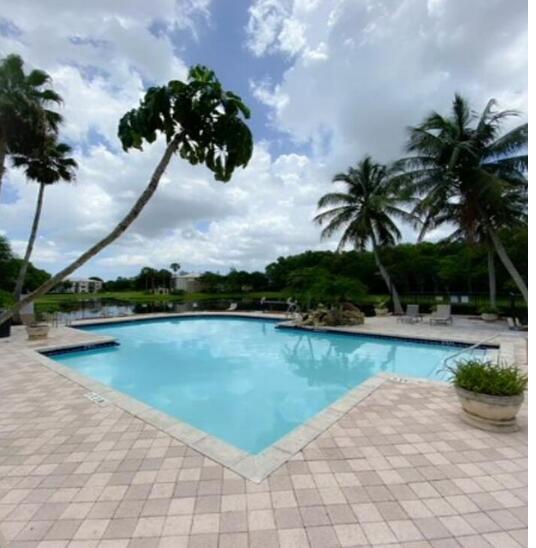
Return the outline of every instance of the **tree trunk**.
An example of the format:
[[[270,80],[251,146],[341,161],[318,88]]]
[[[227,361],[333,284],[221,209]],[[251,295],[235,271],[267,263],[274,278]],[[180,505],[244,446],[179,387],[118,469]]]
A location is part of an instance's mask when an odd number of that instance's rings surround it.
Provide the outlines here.
[[[76,260],[52,277],[38,288],[19,301],[10,309],[0,315],[0,325],[28,303],[33,301],[54,287],[65,278],[80,267],[123,234],[126,230],[139,215],[156,190],[161,178],[167,167],[178,144],[178,135],[167,146],[164,153],[153,174],[147,186],[132,208],[117,226],[105,237],[77,258]]]
[[[400,301],[398,293],[392,281],[388,272],[381,261],[378,250],[375,236],[373,234],[372,239],[373,247],[373,251],[376,263],[381,275],[383,278],[387,286],[389,292],[392,297],[394,307],[394,311],[396,315],[403,314],[403,310]]]
[[[6,148],[6,144],[0,135],[0,195],[3,181],[3,179],[6,169],[5,168],[5,163],[7,152]]]
[[[489,303],[491,307],[496,308],[496,280],[495,259],[494,257],[495,253],[491,243],[488,243],[488,265],[489,287]]]
[[[21,268],[20,268],[14,291],[14,295],[16,302],[20,299],[29,263],[36,237],[41,213],[45,186],[42,182],[39,187],[36,208],[30,234]]]
[[[486,229],[495,250],[501,261],[517,286],[528,306],[528,288],[515,266],[510,259],[504,246],[494,229],[487,223]]]

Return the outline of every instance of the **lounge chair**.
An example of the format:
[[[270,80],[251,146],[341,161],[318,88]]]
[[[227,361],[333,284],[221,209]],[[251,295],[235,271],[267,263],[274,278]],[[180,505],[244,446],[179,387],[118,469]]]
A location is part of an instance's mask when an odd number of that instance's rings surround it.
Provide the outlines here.
[[[397,318],[397,321],[407,323],[413,323],[420,322],[424,319],[421,313],[420,315],[419,308],[419,304],[408,304],[406,308],[406,314]]]
[[[228,311],[236,311],[238,307],[238,304],[235,302],[231,303],[227,310]]]
[[[513,318],[512,317],[508,317],[506,318],[508,326],[510,330],[519,331],[528,331],[528,327],[527,325],[523,325],[517,317]]]
[[[442,304],[443,305],[437,305],[437,310],[431,314],[429,320],[430,324],[452,324],[453,319],[451,313],[451,308],[450,304],[446,305]]]
[[[528,331],[528,325],[522,324],[519,318],[515,317],[514,320],[515,324],[517,329],[521,331]]]

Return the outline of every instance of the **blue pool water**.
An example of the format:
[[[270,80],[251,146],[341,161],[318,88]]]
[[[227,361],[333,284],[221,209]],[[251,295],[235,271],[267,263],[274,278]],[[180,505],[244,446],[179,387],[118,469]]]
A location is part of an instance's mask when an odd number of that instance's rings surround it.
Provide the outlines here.
[[[255,319],[210,317],[206,318],[182,318],[92,326],[90,331],[116,337],[120,345],[54,355],[53,359],[111,387],[192,425],[250,453],[258,453],[341,397],[348,391],[380,371],[405,376],[438,379],[444,375],[437,372],[444,358],[460,350],[454,346],[422,343],[392,339],[276,328],[275,322]]]

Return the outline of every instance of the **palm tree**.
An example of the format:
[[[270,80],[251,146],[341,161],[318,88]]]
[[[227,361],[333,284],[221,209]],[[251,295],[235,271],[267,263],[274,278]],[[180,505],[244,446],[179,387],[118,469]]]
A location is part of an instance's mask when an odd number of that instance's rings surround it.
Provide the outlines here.
[[[528,158],[527,154],[528,124],[521,124],[500,137],[501,124],[507,119],[518,114],[513,111],[496,111],[494,100],[490,100],[480,116],[472,112],[466,100],[457,94],[453,102],[451,115],[445,117],[433,112],[419,126],[411,128],[407,150],[416,155],[397,161],[397,167],[403,170],[400,180],[405,182],[409,191],[414,193],[420,198],[413,212],[424,218],[420,236],[443,224],[453,224],[464,236],[468,242],[474,241],[479,231],[483,232],[527,302],[528,290],[525,282],[510,259],[498,235],[498,230],[508,222],[505,218],[504,200],[516,195],[516,206],[526,212],[526,199]],[[506,216],[511,218],[511,210]]]
[[[14,297],[18,301],[21,295],[28,266],[36,237],[41,213],[45,188],[60,181],[70,182],[74,180],[77,165],[74,159],[67,156],[71,151],[71,147],[63,143],[58,143],[53,139],[49,139],[42,150],[34,157],[23,155],[13,155],[12,160],[15,167],[23,168],[28,179],[37,182],[39,186],[36,208],[29,238],[24,257],[15,286]]]
[[[149,88],[139,107],[125,114],[119,124],[119,137],[126,152],[132,147],[142,149],[142,144],[154,142],[161,133],[166,137],[167,146],[147,185],[130,210],[113,230],[67,266],[31,293],[18,301],[13,307],[0,315],[0,325],[25,305],[48,291],[122,235],[135,220],[158,188],[159,182],[173,156],[177,153],[192,164],[205,164],[213,173],[216,180],[226,182],[230,180],[235,169],[240,166],[246,167],[253,152],[252,134],[242,118],[248,119],[251,114],[239,96],[223,89],[214,72],[203,66],[195,66],[190,69],[187,82],[174,80],[163,86]]]
[[[344,231],[338,246],[339,251],[349,243],[362,251],[370,241],[378,269],[392,297],[396,315],[403,313],[398,293],[392,280],[380,257],[380,248],[396,243],[401,238],[401,234],[393,219],[394,218],[415,223],[415,216],[398,207],[401,203],[409,201],[392,181],[396,172],[392,169],[377,163],[367,156],[354,168],[349,168],[346,173],[340,173],[334,176],[333,182],[343,182],[346,186],[346,192],[335,192],[324,195],[318,202],[319,209],[329,206],[335,206],[318,214],[314,220],[325,227],[322,232],[322,238],[328,238],[340,230]]]
[[[496,232],[502,229],[511,229],[527,226],[528,222],[527,197],[527,184],[520,185],[502,185],[497,188],[502,192],[498,198],[494,200],[492,208],[488,206],[489,210],[487,216],[489,223]],[[481,234],[481,239],[486,243],[488,251],[488,267],[490,298],[490,305],[495,308],[496,306],[496,285],[495,262],[495,246],[492,235],[486,225],[482,223]],[[497,235],[496,237],[501,247],[502,245]]]
[[[58,104],[62,101],[60,96],[49,87],[51,78],[46,72],[39,70],[32,70],[27,75],[24,71],[24,62],[20,56],[12,54],[0,60],[0,191],[5,170],[5,161],[7,156],[13,154],[31,154],[35,148],[41,148],[46,137],[51,133],[57,133],[58,126],[62,119],[58,113],[47,108],[52,103]]]
[[[176,272],[180,270],[181,266],[179,263],[175,262],[174,262],[170,264],[170,267],[174,274],[176,274]],[[170,291],[172,288],[172,283],[174,283],[173,278],[170,278]]]

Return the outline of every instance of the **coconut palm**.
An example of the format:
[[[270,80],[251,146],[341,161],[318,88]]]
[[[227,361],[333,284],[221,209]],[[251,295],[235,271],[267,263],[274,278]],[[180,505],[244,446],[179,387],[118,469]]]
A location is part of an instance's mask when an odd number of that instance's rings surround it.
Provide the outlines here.
[[[53,139],[49,138],[42,150],[37,151],[37,156],[13,155],[12,159],[14,166],[23,169],[27,178],[39,184],[36,207],[30,234],[22,264],[17,279],[14,292],[15,299],[19,300],[23,288],[28,266],[37,234],[43,202],[45,188],[60,181],[70,182],[74,180],[77,165],[74,159],[68,156],[71,151],[71,147],[63,143],[58,143]]]
[[[180,270],[181,266],[179,263],[175,262],[174,262],[170,264],[170,267],[174,274],[175,274]],[[170,281],[170,290],[171,288],[172,280],[171,278]]]
[[[516,195],[516,206],[526,211],[526,198],[528,157],[527,153],[528,124],[522,124],[500,136],[501,126],[505,120],[518,114],[512,110],[497,111],[495,100],[490,100],[480,116],[472,112],[467,101],[456,94],[449,117],[445,117],[437,113],[430,114],[419,126],[411,128],[407,150],[416,155],[398,161],[396,166],[406,172],[399,180],[405,180],[409,191],[420,197],[414,213],[424,218],[420,236],[443,224],[453,224],[469,242],[474,241],[479,230],[485,234],[526,301],[528,297],[527,286],[509,257],[498,235],[498,230],[505,224],[505,199]],[[511,218],[511,210],[506,216]]]
[[[50,86],[50,77],[46,72],[39,70],[32,70],[27,74],[24,70],[24,62],[20,56],[12,54],[0,60],[0,191],[5,170],[5,161],[7,156],[13,154],[32,154],[35,148],[42,148],[45,138],[51,133],[56,133],[58,126],[62,119],[58,113],[48,108],[51,104],[61,104],[61,98]]]
[[[142,149],[143,144],[153,143],[162,133],[167,143],[163,154],[145,188],[130,210],[111,232],[59,272],[0,316],[0,324],[27,304],[48,291],[122,235],[135,220],[156,191],[162,176],[176,152],[192,164],[204,164],[213,172],[215,179],[224,182],[229,181],[235,169],[240,166],[246,167],[253,152],[253,140],[250,130],[243,120],[249,118],[250,113],[239,96],[223,89],[214,72],[203,66],[195,66],[189,71],[188,82],[171,81],[165,86],[149,88],[139,107],[130,111],[120,120],[118,133],[125,151],[134,148]]]
[[[493,210],[489,210],[489,216],[493,221],[493,225],[496,230],[521,228],[527,225],[528,221],[527,204],[526,185],[512,186],[502,186],[503,193],[498,200],[494,200]],[[487,257],[489,288],[489,302],[491,307],[496,308],[497,303],[496,299],[497,293],[496,287],[495,248],[484,224],[480,222],[475,227],[475,234],[467,235],[462,227],[457,228],[447,239],[453,241],[467,241],[472,238],[487,248]],[[453,218],[459,217],[460,213],[453,212]],[[451,207],[455,208],[456,204]]]
[[[381,261],[380,248],[394,244],[401,239],[401,234],[393,218],[414,223],[417,218],[399,207],[407,198],[403,196],[392,178],[396,172],[389,168],[373,161],[368,155],[354,168],[349,168],[346,173],[340,173],[334,176],[333,182],[343,182],[346,186],[346,191],[325,194],[318,202],[319,210],[328,206],[335,206],[318,214],[314,219],[319,225],[326,225],[322,231],[322,238],[330,238],[334,233],[344,230],[337,250],[343,249],[348,243],[358,249],[363,250],[370,242],[378,269],[392,297],[395,313],[399,314],[403,313],[398,293],[389,273]]]

